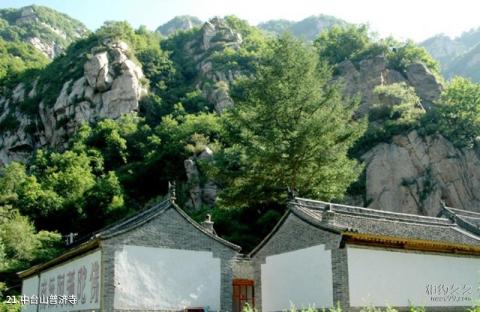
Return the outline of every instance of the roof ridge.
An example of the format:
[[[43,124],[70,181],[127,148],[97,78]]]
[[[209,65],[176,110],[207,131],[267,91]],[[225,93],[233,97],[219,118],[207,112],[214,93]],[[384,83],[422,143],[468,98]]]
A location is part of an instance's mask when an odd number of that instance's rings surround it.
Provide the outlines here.
[[[443,208],[446,208],[450,210],[459,212],[469,214],[475,215],[476,217],[480,218],[480,212],[477,212],[463,209],[450,207],[446,206]]]
[[[193,226],[208,236],[229,247],[238,250],[236,251],[241,251],[241,247],[217,235],[210,232],[206,229],[200,224],[194,220],[174,202],[172,202],[171,205],[182,217]]]
[[[480,236],[480,229],[476,224],[472,224],[472,222],[470,222],[469,218],[474,218],[472,217],[467,215],[463,215],[455,213],[452,208],[444,206],[441,213],[445,213],[449,219],[450,219],[455,223],[459,225],[459,227],[464,229],[471,233],[475,234]]]
[[[104,234],[105,233],[132,222],[143,218],[144,216],[157,210],[162,210],[167,207],[170,202],[170,198],[168,198],[150,207],[135,213],[120,220],[101,229],[95,232],[90,235],[92,237]]]
[[[473,239],[480,241],[480,237],[476,235],[470,231],[459,226],[455,226],[454,229],[455,230],[463,234],[464,235],[466,235]]]
[[[162,201],[142,210],[136,211],[129,215],[128,215],[117,221],[107,225],[99,229],[89,233],[85,234],[78,238],[69,246],[72,247],[79,245],[96,237],[100,235],[104,232],[109,231],[121,225],[131,221],[134,219],[137,219],[154,210],[158,209],[160,205],[167,203],[170,200],[167,198]]]
[[[388,218],[379,217],[367,214],[355,213],[345,213],[341,211],[334,211],[339,214],[351,216],[359,218],[382,221],[398,222],[402,223],[406,223],[420,225],[425,225],[443,227],[455,227],[454,223],[447,219],[444,219],[448,222],[435,222],[419,220],[414,220],[406,218],[398,218],[386,217]]]
[[[169,199],[166,200],[152,207],[144,210],[139,213],[132,215],[121,222],[110,227],[103,229],[93,236],[95,237],[108,238],[119,234],[131,230],[131,227],[135,227],[144,223],[148,221],[152,218],[156,216],[161,212],[165,211],[169,207],[173,204]]]
[[[334,212],[342,213],[343,212],[348,212],[346,209],[358,210],[363,212],[370,213],[370,216],[377,215],[377,217],[381,217],[379,215],[389,216],[391,218],[395,217],[399,218],[404,217],[402,218],[421,220],[421,222],[427,222],[445,224],[446,226],[446,223],[451,224],[451,222],[448,218],[444,218],[419,215],[388,211],[349,205],[338,204],[316,200],[307,199],[295,197],[294,201],[298,204],[302,204],[301,202],[305,202],[308,204],[303,204],[303,206],[308,208],[325,210],[327,206]],[[315,205],[308,205],[309,202]],[[317,205],[325,205],[322,207]],[[369,215],[367,214],[361,214],[364,215]]]

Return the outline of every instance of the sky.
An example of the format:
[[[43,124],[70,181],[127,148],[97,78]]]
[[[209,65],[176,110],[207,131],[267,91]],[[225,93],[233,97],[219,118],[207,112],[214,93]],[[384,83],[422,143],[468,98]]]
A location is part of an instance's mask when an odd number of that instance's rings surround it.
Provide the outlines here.
[[[272,19],[285,19],[297,21],[312,15],[325,14],[340,18],[352,23],[368,23],[372,30],[383,36],[393,36],[399,39],[412,39],[416,41],[421,41],[436,34],[443,33],[453,37],[458,36],[463,32],[480,26],[480,20],[478,14],[480,7],[480,1],[472,0],[324,0],[165,0],[0,0],[0,8],[20,7],[32,4],[45,5],[67,14],[79,20],[92,30],[96,29],[107,20],[127,20],[135,27],[144,25],[153,30],[177,15],[192,15],[204,20],[214,16],[223,16],[233,14],[248,21],[253,25]]]

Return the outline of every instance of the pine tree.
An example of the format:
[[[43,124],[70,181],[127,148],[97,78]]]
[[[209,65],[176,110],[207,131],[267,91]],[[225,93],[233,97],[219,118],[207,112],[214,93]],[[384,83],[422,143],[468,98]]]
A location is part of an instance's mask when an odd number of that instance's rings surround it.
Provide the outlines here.
[[[238,83],[235,94],[235,107],[225,114],[223,118],[229,144],[219,152],[216,161],[217,170],[212,171],[224,189],[221,198],[225,203],[238,206],[270,202],[281,202],[285,200],[287,187],[298,191],[300,195],[329,200],[342,197],[346,189],[358,176],[361,169],[357,162],[347,157],[347,151],[365,130],[365,124],[354,120],[355,103],[344,99],[338,86],[331,83],[331,72],[328,66],[318,60],[318,53],[311,47],[288,35],[284,35],[271,43],[271,48],[257,69],[255,77],[243,79]]]

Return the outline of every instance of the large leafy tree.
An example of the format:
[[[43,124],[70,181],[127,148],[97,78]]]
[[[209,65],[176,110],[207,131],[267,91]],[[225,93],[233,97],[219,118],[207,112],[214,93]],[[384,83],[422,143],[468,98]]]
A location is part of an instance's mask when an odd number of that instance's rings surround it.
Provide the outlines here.
[[[433,132],[437,131],[442,134],[459,147],[472,147],[480,136],[480,84],[477,84],[465,78],[457,77],[450,82],[442,93],[441,97],[430,113],[425,116],[423,122],[428,132]]]
[[[27,166],[17,163],[12,163],[0,170],[0,186],[4,187],[0,193],[0,199],[7,205],[30,217],[36,226],[41,229],[54,230],[59,230],[64,233],[73,232],[79,232],[83,233],[94,230],[105,224],[109,217],[118,213],[123,207],[123,190],[114,172],[104,171],[103,166],[103,158],[95,150],[81,151],[67,151],[63,153],[53,152],[46,152],[39,150]]]
[[[235,96],[235,107],[224,115],[225,135],[228,141],[227,146],[218,153],[216,165],[212,172],[224,188],[221,199],[228,205],[246,206],[285,201],[287,187],[298,190],[301,195],[329,200],[342,197],[345,190],[357,177],[360,171],[357,162],[347,157],[347,151],[352,144],[364,131],[364,123],[353,120],[354,104],[343,99],[338,87],[330,83],[330,69],[319,60],[315,50],[287,34],[271,43],[270,51],[257,69],[257,75],[251,79],[244,79],[239,82]]]
[[[34,226],[26,216],[20,214],[11,203],[17,199],[18,195],[15,191],[26,177],[23,166],[13,162],[12,164],[1,169],[0,186],[0,301],[7,294],[14,294],[20,290],[18,286],[20,282],[15,272],[22,270],[36,263],[48,260],[57,255],[62,248],[61,235],[55,232],[41,231],[37,232]],[[0,310],[4,311],[8,306],[0,306]]]

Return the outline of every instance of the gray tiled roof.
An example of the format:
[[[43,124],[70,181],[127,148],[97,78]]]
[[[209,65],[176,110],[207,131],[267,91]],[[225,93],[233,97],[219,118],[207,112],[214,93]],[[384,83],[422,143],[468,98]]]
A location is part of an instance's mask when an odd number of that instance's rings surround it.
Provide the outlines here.
[[[445,243],[480,245],[480,237],[469,231],[461,227],[448,218],[440,217],[431,217],[399,213],[390,212],[358,207],[334,204],[326,202],[310,200],[301,198],[295,198],[290,204],[291,211],[298,216],[306,221],[323,228],[345,232],[385,236],[408,239],[434,241]]]
[[[224,245],[237,251],[241,251],[241,247],[230,242],[208,231],[202,226],[192,219],[168,197],[167,199],[151,207],[119,221],[100,230],[77,240],[76,244],[70,245],[71,248],[61,255],[47,262],[37,265],[18,273],[22,278],[30,275],[36,272],[60,263],[99,246],[99,241],[130,231],[148,222],[154,218],[162,214],[169,209],[173,209],[178,213],[189,223],[200,231],[214,240]]]
[[[476,234],[480,236],[480,213],[454,208],[444,206],[441,211],[439,215],[449,218],[453,222],[457,224],[464,229]]]
[[[132,230],[137,227],[142,225],[154,218],[162,214],[169,209],[173,209],[183,217],[190,224],[204,234],[226,246],[238,251],[242,248],[210,232],[192,219],[180,208],[171,200],[168,198],[152,207],[114,224],[103,229],[93,235],[92,238],[106,239]]]

